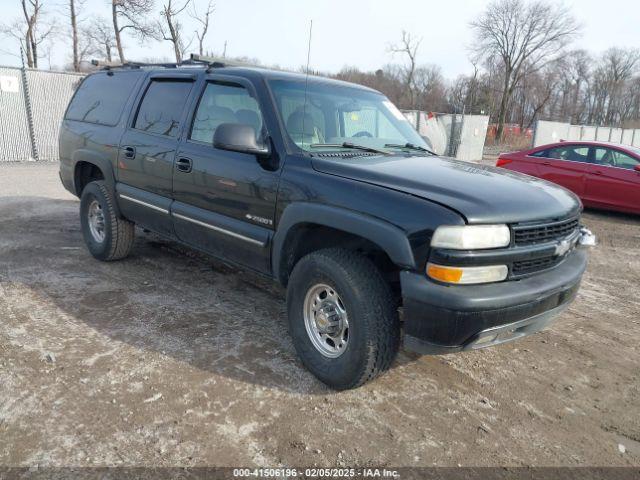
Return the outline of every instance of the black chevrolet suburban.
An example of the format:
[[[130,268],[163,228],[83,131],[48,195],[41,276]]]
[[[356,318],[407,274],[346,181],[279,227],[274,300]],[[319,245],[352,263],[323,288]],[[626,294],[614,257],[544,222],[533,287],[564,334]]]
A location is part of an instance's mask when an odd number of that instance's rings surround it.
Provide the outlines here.
[[[270,276],[287,288],[288,327],[296,349],[304,365],[323,382],[338,390],[359,386],[390,367],[402,341],[405,348],[424,354],[450,353],[496,345],[539,331],[575,298],[586,264],[585,246],[594,243],[594,236],[580,224],[581,202],[569,191],[541,180],[508,171],[436,156],[393,104],[379,92],[354,84],[287,72],[193,61],[185,65],[123,65],[92,73],[81,82],[65,113],[60,135],[60,176],[65,188],[80,198],[80,218],[84,239],[92,256],[103,261],[124,259],[132,250],[136,225],[219,258]]]

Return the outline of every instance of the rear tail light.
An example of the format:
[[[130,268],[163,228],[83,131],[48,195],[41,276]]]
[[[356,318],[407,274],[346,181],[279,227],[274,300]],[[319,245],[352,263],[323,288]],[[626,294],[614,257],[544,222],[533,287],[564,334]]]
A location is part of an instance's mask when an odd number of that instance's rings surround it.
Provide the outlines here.
[[[510,163],[512,163],[513,160],[506,158],[499,157],[496,164],[497,167],[501,167],[506,165]]]

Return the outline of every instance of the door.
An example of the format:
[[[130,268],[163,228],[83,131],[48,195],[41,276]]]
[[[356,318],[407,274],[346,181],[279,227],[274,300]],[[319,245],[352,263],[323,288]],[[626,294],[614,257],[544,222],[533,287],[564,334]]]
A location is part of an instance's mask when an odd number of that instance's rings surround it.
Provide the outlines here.
[[[265,273],[270,272],[269,244],[273,231],[277,188],[280,171],[259,159],[255,155],[228,151],[214,148],[212,140],[216,129],[221,123],[238,123],[250,125],[260,140],[269,138],[260,106],[251,84],[243,79],[230,79],[212,76],[202,86],[202,92],[194,110],[190,131],[186,132],[178,150],[173,185],[174,202],[172,209],[175,232],[181,240],[216,256],[227,259]]]
[[[169,213],[172,200],[172,185],[175,154],[186,111],[185,105],[193,88],[195,77],[190,74],[178,74],[160,75],[156,74],[150,77],[138,100],[137,106],[121,139],[118,160],[118,182],[116,187],[120,209],[126,217],[143,226],[162,234],[173,235],[173,227]]]
[[[585,199],[588,204],[597,207],[613,208],[628,211],[640,212],[640,173],[633,169],[640,161],[621,151],[614,148],[602,147],[593,147],[594,164],[590,166],[586,184]]]
[[[536,156],[541,156],[537,159],[538,163],[539,177],[562,186],[570,190],[582,198],[584,191],[587,166],[589,161],[589,147],[578,145],[565,145],[552,148],[543,152],[539,152]]]

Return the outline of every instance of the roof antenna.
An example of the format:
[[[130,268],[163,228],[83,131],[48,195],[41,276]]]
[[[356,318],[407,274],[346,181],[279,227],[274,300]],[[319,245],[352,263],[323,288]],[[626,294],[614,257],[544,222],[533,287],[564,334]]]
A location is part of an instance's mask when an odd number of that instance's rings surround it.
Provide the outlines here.
[[[302,145],[304,148],[305,136],[305,123],[307,100],[307,91],[309,72],[310,57],[311,45],[312,33],[313,21],[311,18],[310,23],[308,41],[308,45],[307,60],[306,69],[305,84],[304,103],[303,107],[302,130]]]

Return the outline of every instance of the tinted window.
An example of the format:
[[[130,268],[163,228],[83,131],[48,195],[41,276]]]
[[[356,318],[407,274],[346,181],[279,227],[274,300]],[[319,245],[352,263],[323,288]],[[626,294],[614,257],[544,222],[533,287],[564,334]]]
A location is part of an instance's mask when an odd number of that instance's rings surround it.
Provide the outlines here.
[[[602,165],[614,166],[620,168],[633,169],[640,161],[618,150],[607,148],[595,148],[594,157],[596,163]]]
[[[173,81],[159,80],[151,82],[140,105],[134,126],[134,128],[147,132],[174,137],[178,135],[183,110],[193,84],[191,81]]]
[[[263,119],[257,102],[244,87],[237,85],[213,83],[209,83],[206,87],[201,99],[194,119],[190,138],[194,140],[208,143],[212,143],[214,132],[221,123],[237,123],[249,125],[254,128],[257,137],[262,133]]]
[[[557,159],[580,162],[585,162],[585,163],[589,161],[589,157],[588,155],[589,151],[589,147],[573,146],[567,146],[565,147],[558,147],[550,149],[548,152],[547,158]]]
[[[111,75],[103,73],[88,76],[81,84],[70,104],[65,117],[67,119],[113,126],[118,123],[124,107],[139,78],[138,74],[131,72],[118,72]]]

